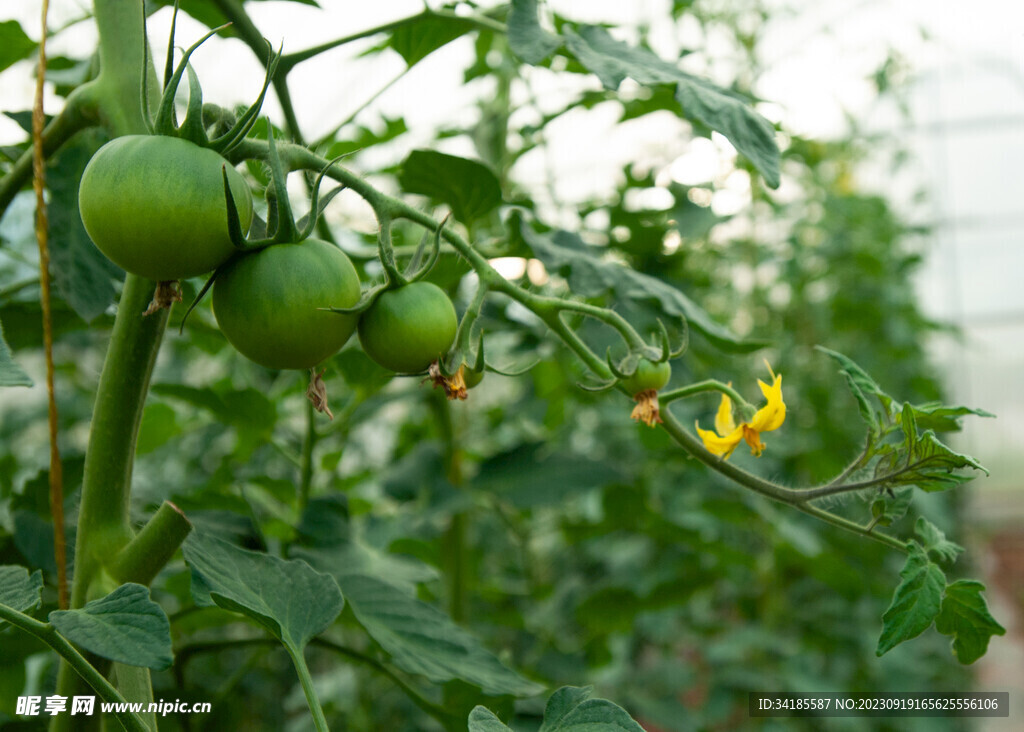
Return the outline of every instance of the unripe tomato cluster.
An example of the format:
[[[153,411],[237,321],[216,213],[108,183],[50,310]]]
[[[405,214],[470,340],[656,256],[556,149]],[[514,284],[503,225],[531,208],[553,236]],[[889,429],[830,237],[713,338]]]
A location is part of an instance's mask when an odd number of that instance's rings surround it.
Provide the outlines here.
[[[84,172],[78,197],[84,225],[97,247],[112,261],[131,273],[163,282],[206,274],[220,267],[213,288],[213,310],[220,328],[234,348],[255,362],[272,369],[310,369],[338,351],[358,328],[360,341],[367,355],[384,368],[401,373],[420,373],[450,350],[458,328],[453,302],[437,285],[418,281],[384,291],[361,316],[331,312],[327,308],[352,308],[360,300],[360,281],[352,262],[338,247],[318,239],[272,245],[240,255],[230,239],[223,179],[226,175],[243,229],[247,229],[253,214],[252,195],[243,177],[219,154],[179,138],[164,136],[128,136],[115,139],[98,150]]]

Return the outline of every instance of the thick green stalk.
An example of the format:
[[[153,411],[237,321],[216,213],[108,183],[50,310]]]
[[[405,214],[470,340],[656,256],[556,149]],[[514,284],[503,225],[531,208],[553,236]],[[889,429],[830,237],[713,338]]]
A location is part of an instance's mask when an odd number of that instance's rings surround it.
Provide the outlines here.
[[[82,607],[99,568],[110,562],[133,538],[130,522],[130,485],[137,435],[151,374],[169,315],[165,309],[145,318],[142,314],[153,296],[155,282],[130,274],[126,278],[97,391],[84,470],[78,526],[71,607]],[[94,0],[94,12],[99,35],[100,72],[94,87],[99,118],[113,135],[145,134],[147,130],[141,95],[143,73],[149,74],[151,96],[159,94],[154,72],[146,53],[143,3],[120,0]],[[66,663],[61,665],[58,677],[58,694],[71,697],[77,690],[77,678]],[[137,670],[125,668],[118,681],[127,689],[144,683]],[[50,729],[68,729],[71,722],[69,716],[56,716]]]
[[[192,525],[180,510],[172,503],[165,501],[140,531],[107,565],[110,575],[120,583],[134,582],[139,584],[148,585],[172,557],[192,529]]]
[[[151,61],[147,56],[142,2],[127,2],[123,0],[94,0],[94,13],[99,36],[100,72],[95,82],[101,120],[113,135],[147,134],[148,126],[143,107],[141,91],[142,71],[146,70],[150,106],[159,103],[159,84]]]
[[[152,368],[167,321],[168,311],[162,310],[148,317],[142,315],[153,295],[155,282],[129,274],[126,279],[98,387],[85,460],[76,549],[72,607],[80,607],[84,604],[88,587],[98,567],[109,561],[132,539],[133,533],[129,521],[131,475],[137,435]]]

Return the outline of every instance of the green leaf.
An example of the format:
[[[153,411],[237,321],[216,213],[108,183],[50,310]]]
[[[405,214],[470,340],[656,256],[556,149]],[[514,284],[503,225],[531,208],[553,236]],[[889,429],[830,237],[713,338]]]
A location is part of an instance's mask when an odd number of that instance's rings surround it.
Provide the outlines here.
[[[924,517],[919,517],[915,525],[915,532],[921,539],[925,551],[936,554],[941,561],[950,563],[955,562],[959,554],[965,551],[963,547],[947,539],[942,531]]]
[[[874,500],[871,507],[872,515],[878,525],[889,526],[894,522],[905,515],[912,501],[914,493],[912,487],[905,487],[893,491],[893,495],[883,494]]]
[[[590,698],[592,687],[562,687],[551,696],[546,706],[544,721],[539,732],[643,732],[643,728],[622,708],[610,701],[598,698]]]
[[[363,574],[347,574],[342,570],[336,577],[355,616],[374,640],[391,655],[395,664],[409,673],[422,675],[436,684],[458,679],[480,687],[485,694],[500,695],[530,696],[540,692],[543,687],[520,676],[483,647],[477,639],[453,623],[447,615],[383,580]]]
[[[105,134],[97,130],[90,130],[76,136],[48,162],[46,181],[51,194],[51,204],[48,209],[49,248],[54,281],[63,298],[84,321],[90,322],[105,311],[114,301],[115,291],[113,280],[122,276],[120,269],[113,264],[96,248],[84,228],[78,206],[78,190],[82,174],[89,160],[108,138]]]
[[[941,634],[954,636],[952,644],[953,652],[961,664],[971,664],[985,654],[991,635],[1004,635],[1006,631],[990,614],[985,601],[980,593],[986,589],[982,583],[974,580],[959,580],[946,587],[940,612],[935,620],[936,628]]]
[[[763,176],[770,187],[778,187],[780,179],[779,151],[774,138],[774,126],[753,110],[749,102],[735,94],[682,71],[674,64],[664,61],[648,50],[617,41],[602,27],[582,25],[577,33],[565,27],[564,34],[571,51],[584,66],[597,75],[606,88],[616,90],[627,76],[644,85],[674,84],[676,97],[683,109],[683,115],[721,133],[736,147],[737,151],[749,159]]]
[[[43,584],[41,571],[37,570],[30,575],[29,570],[21,566],[9,565],[0,566],[0,603],[22,613],[29,613],[41,605],[41,593]]]
[[[559,689],[551,695],[546,705],[543,723],[539,732],[548,732],[557,725],[569,714],[590,698],[593,692],[593,686],[581,687],[571,687],[567,686]]]
[[[575,233],[559,230],[546,235],[536,232],[524,219],[519,228],[524,241],[549,270],[567,278],[573,293],[586,297],[598,296],[610,291],[618,298],[627,301],[652,303],[661,312],[675,318],[685,318],[690,326],[701,333],[719,349],[731,352],[749,352],[767,345],[762,341],[742,339],[712,319],[706,311],[681,292],[663,281],[641,273],[617,262],[599,259],[600,250],[585,244]]]
[[[38,44],[25,33],[17,21],[10,20],[0,22],[0,71],[3,71],[15,63],[30,56],[36,48]]]
[[[894,593],[892,603],[883,615],[883,628],[875,654],[881,656],[900,643],[915,637],[930,626],[939,612],[945,580],[945,575],[938,566],[929,560],[924,550],[915,543],[900,574],[901,581]]]
[[[428,11],[409,19],[393,31],[387,44],[400,54],[410,67],[438,49],[475,28],[473,22],[464,18],[438,15]]]
[[[346,576],[353,575],[386,578],[387,582],[410,595],[415,593],[417,584],[434,581],[440,577],[435,568],[415,558],[388,553],[372,547],[361,540],[343,537],[332,546],[322,545],[304,548],[297,553],[315,567],[321,567],[333,574],[340,585],[344,588]],[[308,509],[303,518],[305,524],[310,513]]]
[[[967,468],[977,469],[988,475],[988,470],[972,457],[955,452],[943,443],[929,430],[922,434],[911,450],[907,460],[907,465],[893,479],[893,484],[913,484],[927,492],[934,492],[948,490],[971,480],[973,476],[958,474],[951,471]]]
[[[470,713],[468,721],[468,732],[513,732],[509,727],[500,721],[500,720],[494,713],[482,706],[476,706]]]
[[[268,434],[274,427],[277,417],[276,404],[258,389],[229,390],[222,393],[214,389],[206,387],[193,387],[181,384],[163,383],[153,385],[151,390],[158,395],[180,400],[210,412],[220,421],[226,424],[230,424],[243,431],[258,435]]]
[[[298,655],[311,638],[327,629],[343,609],[344,602],[341,592],[331,576],[318,572],[301,560],[288,561],[266,554],[246,550],[212,536],[193,532],[182,546],[185,560],[202,582],[212,601],[222,608],[243,614],[257,621]]]
[[[0,323],[0,387],[21,386],[33,387],[33,381],[23,369],[13,360],[11,351],[3,335],[3,330],[2,323]]]
[[[507,22],[509,44],[512,50],[520,59],[530,64],[538,64],[563,45],[562,39],[541,27],[538,18],[538,0],[512,0]]]
[[[883,428],[891,412],[892,400],[865,371],[845,355],[831,350],[819,345],[816,349],[832,358],[839,363],[841,372],[846,380],[850,390],[857,401],[862,418],[874,434],[878,434]],[[884,411],[879,412],[871,399],[877,399]]]
[[[393,372],[388,371],[371,360],[361,349],[350,348],[342,351],[330,360],[331,366],[338,370],[345,382],[346,387],[357,391],[364,397],[374,394],[389,383],[394,376]]]
[[[139,584],[129,583],[119,587],[105,597],[90,602],[80,609],[52,611],[49,616],[50,623],[69,640],[94,654],[123,664],[161,670],[169,668],[173,661],[169,621],[162,608],[150,599],[149,589]]]
[[[570,495],[591,488],[601,486],[622,478],[624,472],[615,462],[571,453],[562,453],[548,449],[542,443],[524,443],[510,451],[491,457],[482,464],[474,482],[475,490],[495,493],[521,508],[561,503]]]
[[[920,405],[905,405],[904,409],[912,409],[918,428],[926,430],[930,429],[939,432],[945,432],[960,431],[961,427],[959,417],[970,415],[989,418],[997,416],[982,409],[976,409],[959,406],[947,406],[935,401]]]
[[[502,192],[497,176],[488,166],[481,162],[429,150],[413,150],[404,162],[398,181],[407,192],[427,195],[450,206],[456,219],[464,223],[470,223],[492,211],[502,203]]]

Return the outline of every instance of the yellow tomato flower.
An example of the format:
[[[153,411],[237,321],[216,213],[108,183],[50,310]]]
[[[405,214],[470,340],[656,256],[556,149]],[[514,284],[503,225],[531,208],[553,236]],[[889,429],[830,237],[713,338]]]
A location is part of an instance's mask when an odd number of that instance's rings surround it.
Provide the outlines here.
[[[703,442],[706,449],[713,454],[728,458],[741,440],[747,442],[754,456],[760,456],[766,447],[760,438],[760,433],[774,430],[783,424],[787,409],[782,396],[782,376],[774,373],[766,362],[773,379],[771,386],[758,379],[758,383],[767,403],[755,413],[749,422],[744,422],[737,426],[733,417],[732,402],[728,396],[723,394],[715,419],[715,430],[702,430],[697,423],[696,429]]]

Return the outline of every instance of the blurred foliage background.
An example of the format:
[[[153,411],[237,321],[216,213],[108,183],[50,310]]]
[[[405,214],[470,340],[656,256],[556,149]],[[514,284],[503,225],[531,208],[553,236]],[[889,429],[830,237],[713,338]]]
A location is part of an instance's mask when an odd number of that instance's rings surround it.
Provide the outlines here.
[[[205,304],[177,335],[184,308],[175,308],[145,412],[135,468],[134,507],[141,518],[166,498],[173,501],[200,527],[276,553],[330,534],[366,551],[363,558],[416,584],[419,598],[438,604],[513,667],[550,686],[593,684],[652,730],[810,729],[963,729],[967,723],[948,719],[755,721],[746,717],[748,691],[964,690],[972,680],[949,653],[949,640],[931,632],[877,659],[873,650],[903,557],[743,491],[688,458],[660,432],[630,422],[628,399],[581,391],[582,368],[526,311],[497,299],[483,313],[489,356],[500,365],[540,360],[520,378],[488,374],[466,403],[450,403],[414,378],[389,378],[352,343],[327,365],[334,422],[316,421],[311,475],[301,472],[308,417],[301,374],[263,370],[232,351]],[[822,142],[783,132],[783,188],[771,192],[717,135],[678,120],[679,134],[710,142],[733,166],[705,184],[685,184],[659,174],[672,159],[628,164],[611,195],[580,203],[559,201],[557,186],[537,187],[516,178],[523,156],[547,155],[545,129],[560,117],[618,105],[619,122],[675,111],[673,97],[641,91],[625,104],[594,88],[581,91],[553,113],[521,114],[525,71],[510,61],[505,39],[485,31],[475,35],[472,65],[452,73],[495,80],[468,124],[462,113],[436,132],[439,147],[457,139],[496,170],[508,199],[579,235],[587,245],[678,288],[739,334],[771,343],[748,355],[726,354],[694,333],[688,354],[675,365],[673,386],[707,378],[723,379],[753,399],[767,359],[784,378],[789,417],[759,461],[738,451],[733,459],[766,476],[797,486],[827,479],[857,454],[864,436],[856,405],[817,343],[847,354],[875,376],[884,390],[912,403],[941,398],[944,390],[925,354],[926,339],[942,327],[923,316],[909,282],[923,256],[923,230],[907,224],[884,197],[858,189],[853,172],[866,155],[886,154],[894,169],[907,161],[896,141],[858,134]],[[307,729],[310,723],[285,655],[276,647],[249,643],[255,631],[235,616],[191,607],[188,570],[179,558],[154,581],[154,593],[171,616],[178,662],[173,672],[154,675],[156,697],[213,701],[214,715],[171,720],[191,729]],[[5,390],[0,405],[0,563],[43,567],[49,584],[55,572],[47,497],[45,399],[39,390]],[[72,532],[93,393],[112,316],[110,307],[81,302],[71,281],[58,284],[56,357],[69,536]],[[344,716],[349,729],[436,729],[391,679],[364,662],[343,663],[331,649],[313,646],[309,657],[328,716]],[[0,229],[0,321],[17,360],[34,375],[42,372],[30,202],[19,197]],[[749,93],[758,78],[759,3],[677,2],[665,23],[698,22],[708,38],[729,40],[733,89]],[[408,150],[404,120],[363,117],[322,142],[332,154],[352,148],[346,164],[393,188],[398,169],[387,160]],[[40,644],[0,629],[5,661],[0,678],[0,724],[12,730],[29,727],[11,718],[20,691],[52,686],[55,666]],[[565,293],[568,283],[543,267],[497,215],[471,231],[477,245],[537,287]],[[329,223],[369,281],[379,273],[366,223],[348,208]],[[962,535],[957,495],[919,495],[917,504],[952,538]],[[466,266],[449,253],[432,276],[464,307],[469,286]],[[750,187],[751,203],[729,214],[715,213],[708,204],[737,181]],[[370,659],[377,653],[348,612],[332,634]],[[450,681],[439,693],[449,709],[479,702],[479,692]],[[718,403],[709,396],[675,407],[707,425]],[[72,248],[67,256],[94,279],[112,281],[97,261]],[[876,75],[878,95],[899,94],[894,64],[882,64]],[[66,173],[97,140],[82,139],[51,168]],[[516,703],[522,730],[539,723],[542,699]],[[53,64],[56,72],[90,71],[82,58]],[[838,508],[863,518],[869,505],[853,497]],[[590,343],[609,336],[590,322],[577,324]],[[411,249],[420,234],[398,230],[395,244]],[[592,301],[630,314],[630,304],[596,297]],[[511,709],[511,698],[490,699],[491,709]],[[369,53],[394,52],[392,35]],[[645,27],[626,31],[643,44]],[[200,283],[186,282],[186,303]]]

